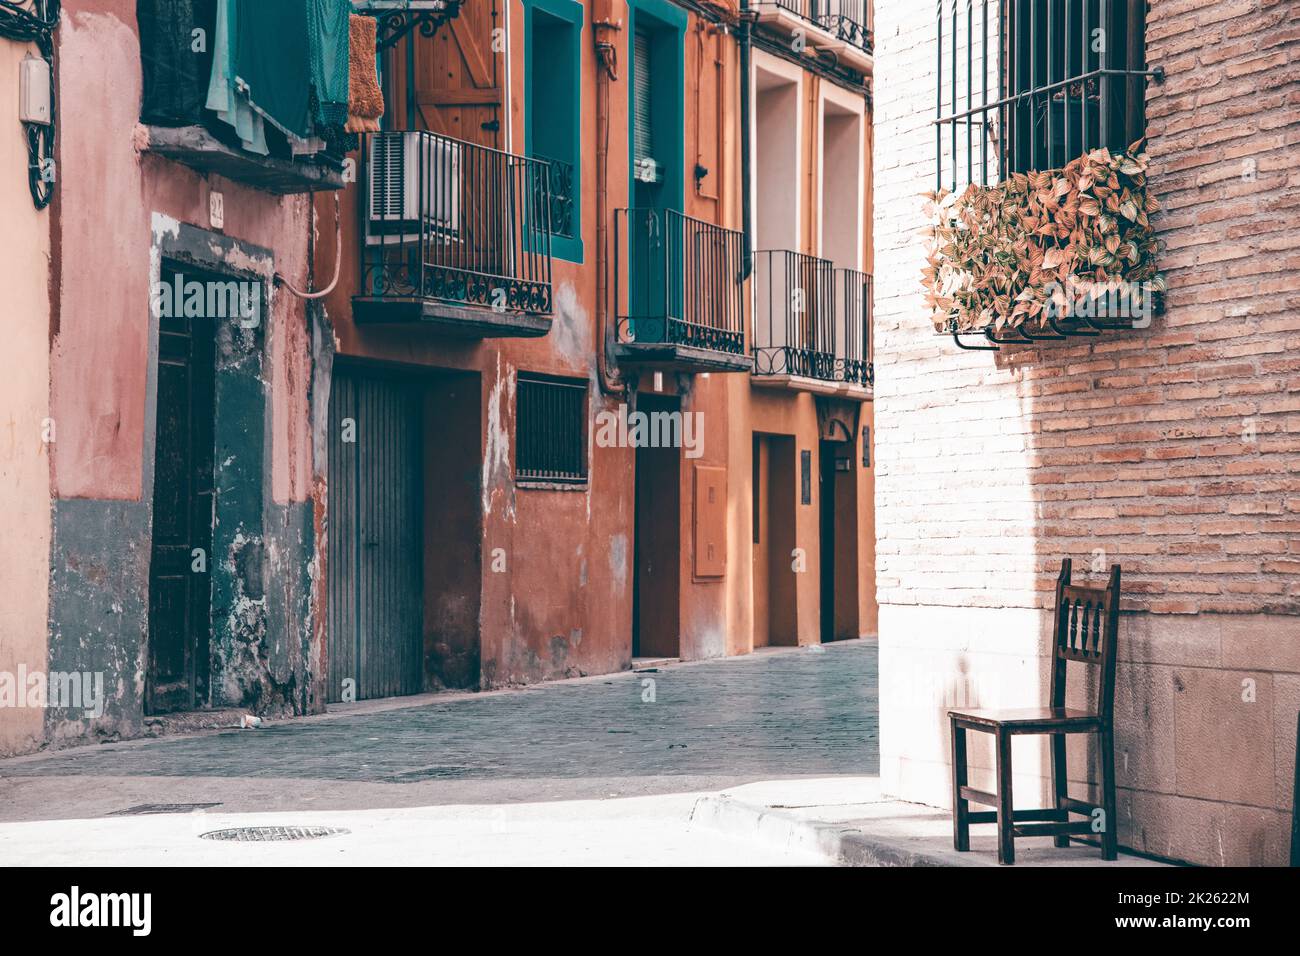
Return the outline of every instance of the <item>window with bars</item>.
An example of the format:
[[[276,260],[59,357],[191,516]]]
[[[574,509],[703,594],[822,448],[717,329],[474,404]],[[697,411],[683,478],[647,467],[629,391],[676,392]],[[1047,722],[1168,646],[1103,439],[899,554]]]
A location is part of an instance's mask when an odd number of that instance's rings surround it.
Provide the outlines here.
[[[584,484],[588,477],[587,450],[587,382],[521,373],[518,377],[516,395],[516,480],[520,482]]]
[[[1145,68],[1145,0],[937,0],[936,186],[957,191],[969,183],[986,185],[1006,178],[1010,173],[1059,168],[1085,152],[1102,146],[1122,151],[1145,133],[1145,89],[1148,78],[1162,79],[1162,72]]]

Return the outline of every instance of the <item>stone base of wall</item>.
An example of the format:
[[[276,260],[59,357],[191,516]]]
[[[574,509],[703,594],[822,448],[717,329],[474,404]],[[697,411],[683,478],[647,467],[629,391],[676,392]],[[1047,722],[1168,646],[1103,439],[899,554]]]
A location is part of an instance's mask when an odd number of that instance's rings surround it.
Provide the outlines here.
[[[1204,865],[1287,865],[1298,711],[1300,707],[1300,618],[1268,615],[1160,615],[1126,612],[1121,618],[1115,701],[1119,831],[1121,845],[1137,851]],[[886,794],[945,808],[951,807],[950,743],[946,713],[950,707],[1012,707],[1047,703],[1050,613],[1033,609],[882,605],[880,643],[881,774]],[[1045,806],[1050,788],[1047,738],[1017,738],[1012,750],[1017,807]],[[1085,799],[1097,777],[1094,742],[1071,736],[1068,760],[1072,794]],[[970,734],[971,785],[993,790],[993,750],[988,735]],[[1069,704],[1086,705],[1095,688],[1090,669],[1071,664]]]

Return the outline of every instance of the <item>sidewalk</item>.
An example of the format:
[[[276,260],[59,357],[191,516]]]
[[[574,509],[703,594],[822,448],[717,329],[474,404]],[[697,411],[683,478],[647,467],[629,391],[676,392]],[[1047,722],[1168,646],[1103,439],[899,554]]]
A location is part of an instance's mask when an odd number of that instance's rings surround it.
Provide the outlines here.
[[[959,853],[953,849],[951,815],[945,810],[883,798],[878,778],[862,776],[765,782],[744,785],[699,798],[691,814],[692,827],[713,830],[791,853],[814,854],[833,864],[855,866],[997,866],[995,827],[988,825],[972,827],[970,852]],[[1123,853],[1115,863],[1103,862],[1097,849],[1076,843],[1062,850],[1053,847],[1050,838],[1016,841],[1016,865],[1041,866],[1162,866],[1166,864]]]

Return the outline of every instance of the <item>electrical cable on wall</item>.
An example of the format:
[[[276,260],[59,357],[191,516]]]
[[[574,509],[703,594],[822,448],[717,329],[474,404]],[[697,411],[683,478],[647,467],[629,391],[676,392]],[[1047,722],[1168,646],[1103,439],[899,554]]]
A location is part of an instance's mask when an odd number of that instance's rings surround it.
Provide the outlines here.
[[[332,293],[340,278],[343,253],[343,243],[341,227],[341,207],[338,190],[334,194],[336,229],[336,251],[333,277],[326,288],[315,291],[300,290],[278,271],[273,278],[277,285],[282,285],[292,294],[300,299],[309,300],[321,299]],[[313,236],[316,219],[316,212],[313,192],[312,211],[312,230]]]
[[[37,209],[44,209],[52,201],[55,178],[54,153],[56,124],[53,49],[53,32],[60,19],[60,0],[0,0],[0,37],[36,45],[46,66],[44,73],[48,75],[48,116],[38,121],[23,116],[23,125],[29,154],[28,177],[32,199]]]

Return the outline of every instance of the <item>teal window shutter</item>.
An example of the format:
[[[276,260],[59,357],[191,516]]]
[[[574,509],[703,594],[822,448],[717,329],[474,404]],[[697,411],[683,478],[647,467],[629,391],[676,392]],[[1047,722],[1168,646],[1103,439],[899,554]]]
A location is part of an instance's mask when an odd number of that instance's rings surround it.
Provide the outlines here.
[[[551,244],[554,257],[581,263],[583,256],[581,229],[581,35],[584,13],[582,4],[570,0],[527,0],[525,19],[525,108],[526,152],[532,158],[549,161]]]
[[[651,38],[647,33],[639,31],[634,35],[633,50],[633,67],[634,87],[633,91],[634,161],[640,167],[647,159],[655,161],[651,104]]]

